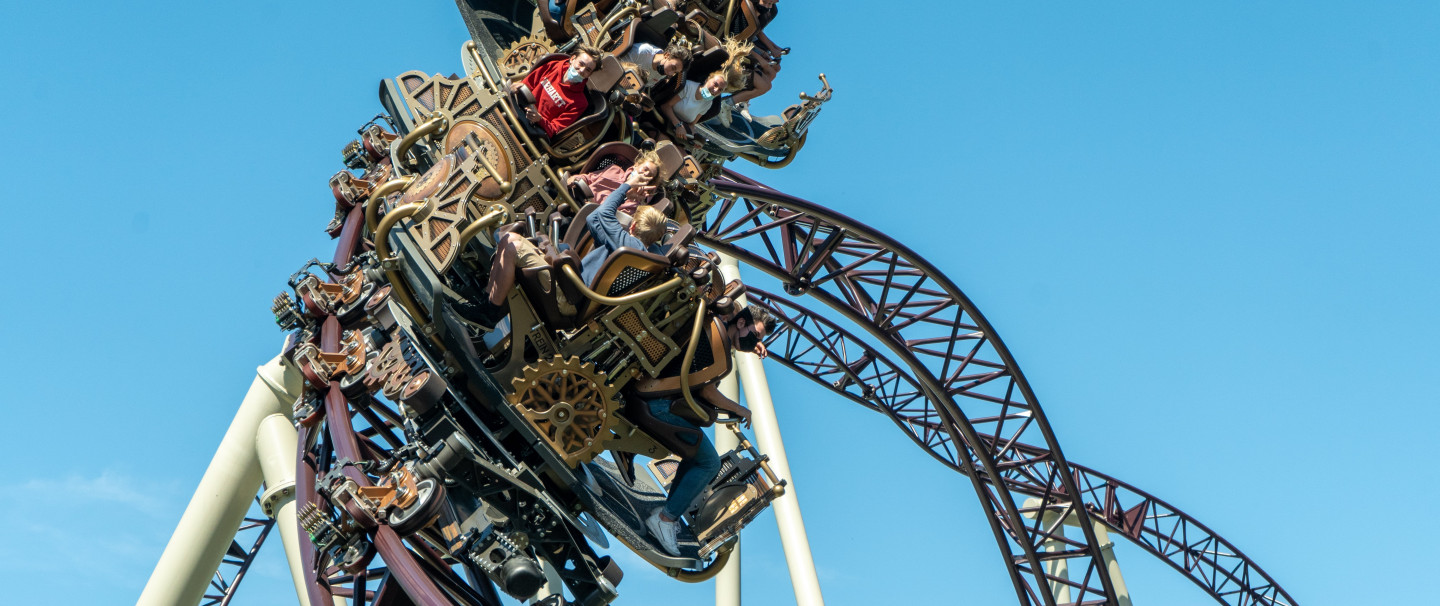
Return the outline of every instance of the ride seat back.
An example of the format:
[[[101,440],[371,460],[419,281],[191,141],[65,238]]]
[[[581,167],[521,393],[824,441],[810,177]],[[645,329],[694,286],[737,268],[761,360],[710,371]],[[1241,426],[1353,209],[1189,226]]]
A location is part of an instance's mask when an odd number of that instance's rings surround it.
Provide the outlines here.
[[[706,330],[702,330],[700,342],[690,368],[690,383],[693,393],[698,393],[699,388],[705,384],[720,379],[731,371],[728,338],[723,334],[724,327],[716,320],[712,320]],[[683,356],[678,356],[656,377],[640,377],[632,383],[634,392],[642,397],[650,398],[663,397],[674,397],[680,394],[680,369]],[[682,399],[680,406],[688,409]]]
[[[610,164],[617,164],[623,167],[630,167],[640,152],[633,146],[625,142],[617,141],[603,144],[596,148],[580,171],[580,173],[589,173],[602,170]]]
[[[597,273],[592,284],[588,285],[594,292],[607,297],[619,297],[641,290],[656,278],[666,276],[669,272],[670,264],[667,257],[627,247],[622,247],[611,254],[605,261]],[[584,312],[580,314],[581,318],[587,320],[595,315],[604,305],[590,299],[583,308]]]
[[[653,11],[639,21],[634,37],[634,42],[642,42],[651,44],[663,49],[669,42],[672,37],[673,29],[681,19],[681,15],[668,7],[664,0],[652,0]]]

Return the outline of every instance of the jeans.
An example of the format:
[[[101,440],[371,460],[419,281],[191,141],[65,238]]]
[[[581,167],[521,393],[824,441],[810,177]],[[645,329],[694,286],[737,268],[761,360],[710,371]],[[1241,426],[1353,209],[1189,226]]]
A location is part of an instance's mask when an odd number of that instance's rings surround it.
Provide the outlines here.
[[[548,7],[549,12],[553,19],[560,20],[563,16],[565,8],[563,4],[557,4],[556,0],[549,0]]]
[[[681,461],[664,507],[667,514],[672,518],[678,520],[707,486],[717,475],[721,467],[721,461],[713,444],[702,430],[699,434],[699,443],[695,456]],[[694,424],[670,412],[671,400],[662,398],[648,401],[649,410],[655,418],[670,424],[698,429]]]

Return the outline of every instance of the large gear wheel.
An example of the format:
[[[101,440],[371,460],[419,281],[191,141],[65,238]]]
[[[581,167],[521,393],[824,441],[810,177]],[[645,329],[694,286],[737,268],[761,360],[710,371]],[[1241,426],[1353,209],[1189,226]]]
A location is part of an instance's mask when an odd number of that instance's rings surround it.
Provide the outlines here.
[[[512,79],[516,78],[527,71],[536,59],[555,52],[555,45],[542,36],[526,36],[513,44],[501,55],[498,65],[506,77]]]
[[[525,367],[520,375],[512,381],[512,392],[507,398],[519,413],[524,416],[544,440],[572,467],[591,460],[605,449],[618,409],[615,388],[607,385],[605,373],[573,356],[567,359],[556,356]]]

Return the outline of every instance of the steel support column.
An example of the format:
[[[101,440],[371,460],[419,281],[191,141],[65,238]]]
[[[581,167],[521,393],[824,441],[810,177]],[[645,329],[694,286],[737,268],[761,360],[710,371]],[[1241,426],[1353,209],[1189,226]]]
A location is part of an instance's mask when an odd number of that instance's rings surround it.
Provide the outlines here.
[[[715,606],[741,606],[741,591],[742,587],[741,570],[741,538],[736,536],[736,542],[727,562],[715,578]],[[738,440],[733,432],[716,426],[714,442],[717,450],[722,453],[732,450],[738,446]],[[721,380],[718,388],[722,395],[734,401],[739,401],[739,383],[736,373],[732,372]],[[733,265],[733,260],[724,259]],[[727,266],[722,263],[722,268]]]
[[[261,420],[257,433],[255,446],[266,489],[261,499],[262,510],[275,521],[281,536],[281,542],[287,559],[300,606],[310,606],[299,542],[299,528],[296,520],[295,501],[295,487],[296,471],[294,460],[298,445],[298,436],[290,417],[284,414],[272,414]]]
[[[262,473],[255,451],[255,440],[260,421],[271,414],[289,414],[294,401],[301,391],[301,374],[277,357],[257,369],[257,375],[248,391],[138,600],[137,606],[192,606],[200,602],[210,581],[231,543],[261,483]]]
[[[798,606],[820,606],[824,603],[800,509],[794,476],[790,470],[762,361],[754,354],[737,352],[734,356],[736,372],[745,396],[745,404],[750,408],[757,449],[770,458],[770,466],[779,476],[787,480],[786,492],[772,503]],[[721,272],[729,279],[740,279],[740,271],[734,259],[722,255]]]

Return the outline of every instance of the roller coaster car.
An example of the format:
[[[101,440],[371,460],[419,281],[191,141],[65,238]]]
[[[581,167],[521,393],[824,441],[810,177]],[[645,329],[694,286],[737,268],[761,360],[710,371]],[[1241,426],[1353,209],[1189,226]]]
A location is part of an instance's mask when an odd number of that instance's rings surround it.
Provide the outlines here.
[[[325,503],[308,503],[299,517],[321,555],[315,565],[357,571],[367,565],[384,528],[433,546],[518,599],[529,599],[543,583],[542,560],[557,569],[577,603],[604,604],[615,598],[621,571],[592,547],[609,545],[603,528],[648,562],[682,580],[700,581],[719,571],[741,529],[784,491],[785,484],[743,435],[686,519],[678,555],[660,551],[642,520],[664,501],[679,458],[695,454],[697,429],[666,423],[652,415],[646,401],[670,398],[672,412],[700,427],[722,422],[728,432],[749,412],[720,393],[715,384],[730,371],[731,329],[720,319],[734,313],[744,286],[721,275],[716,258],[698,249],[684,208],[675,208],[661,254],[622,248],[611,254],[588,284],[581,277],[580,259],[593,247],[583,220],[598,205],[576,203],[556,164],[586,170],[633,162],[638,150],[623,143],[584,142],[596,151],[566,159],[526,129],[498,67],[467,44],[467,77],[406,73],[380,87],[392,134],[367,124],[360,141],[346,147],[346,159],[360,173],[331,179],[344,219],[338,238],[356,240],[358,254],[341,265],[311,262],[289,280],[293,293],[277,297],[273,309],[280,326],[297,332],[286,355],[303,373],[311,389],[296,405],[295,418],[308,427],[324,422],[336,390],[372,426],[355,451],[363,460],[324,460],[315,487]],[[466,319],[467,303],[483,298],[495,244],[508,232],[532,239],[549,265],[522,271],[506,298],[508,325],[487,333]],[[675,145],[656,146],[671,195],[692,197],[702,169]],[[398,404],[399,416],[382,420],[370,409],[378,396]],[[339,343],[322,342],[321,322],[339,322]],[[638,454],[655,460],[647,472],[633,462]]]

